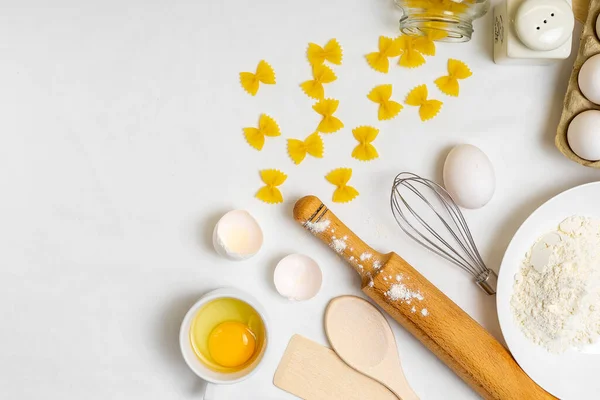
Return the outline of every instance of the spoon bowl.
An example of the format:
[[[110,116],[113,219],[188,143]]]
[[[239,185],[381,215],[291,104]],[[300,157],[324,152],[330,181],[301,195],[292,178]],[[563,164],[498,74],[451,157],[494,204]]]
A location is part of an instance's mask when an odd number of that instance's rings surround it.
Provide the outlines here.
[[[401,366],[394,335],[387,321],[381,312],[370,303],[361,298],[353,296],[342,296],[331,300],[327,307],[325,315],[325,331],[332,348],[344,362],[356,370],[386,386],[391,391],[401,400],[415,400],[419,399],[407,382]]]

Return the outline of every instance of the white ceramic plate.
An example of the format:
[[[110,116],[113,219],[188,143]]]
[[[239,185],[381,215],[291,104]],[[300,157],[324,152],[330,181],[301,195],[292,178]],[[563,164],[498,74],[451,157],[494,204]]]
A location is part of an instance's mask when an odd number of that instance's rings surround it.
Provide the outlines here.
[[[510,301],[513,291],[514,276],[518,271],[525,254],[538,238],[547,232],[556,229],[561,221],[573,215],[600,217],[600,182],[595,182],[570,189],[549,200],[535,211],[523,224],[516,233],[508,247],[500,268],[497,295],[497,306],[502,333],[514,357],[524,371],[540,386],[558,398],[566,400],[600,399],[600,354],[593,354],[598,347],[588,349],[584,352],[573,350],[560,354],[553,354],[527,339],[514,321],[510,307]]]

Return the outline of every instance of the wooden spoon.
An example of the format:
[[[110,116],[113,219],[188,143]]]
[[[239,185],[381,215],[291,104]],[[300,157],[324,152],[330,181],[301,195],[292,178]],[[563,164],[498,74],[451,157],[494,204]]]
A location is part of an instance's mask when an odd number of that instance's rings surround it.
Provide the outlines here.
[[[408,384],[402,369],[397,349],[394,335],[387,321],[380,311],[364,299],[353,296],[340,296],[330,301],[327,307],[325,315],[325,326],[326,334],[331,345],[340,358],[354,369],[386,386],[401,400],[420,400]]]

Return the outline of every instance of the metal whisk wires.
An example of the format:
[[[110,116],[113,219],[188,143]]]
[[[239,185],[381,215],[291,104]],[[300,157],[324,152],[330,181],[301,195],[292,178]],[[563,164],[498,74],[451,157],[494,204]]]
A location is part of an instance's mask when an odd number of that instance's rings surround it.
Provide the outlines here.
[[[426,248],[458,266],[469,273],[475,278],[475,282],[488,294],[496,294],[497,275],[494,271],[487,268],[480,255],[462,212],[445,189],[436,183],[412,173],[404,172],[396,176],[391,193],[391,208],[396,221],[407,235]]]

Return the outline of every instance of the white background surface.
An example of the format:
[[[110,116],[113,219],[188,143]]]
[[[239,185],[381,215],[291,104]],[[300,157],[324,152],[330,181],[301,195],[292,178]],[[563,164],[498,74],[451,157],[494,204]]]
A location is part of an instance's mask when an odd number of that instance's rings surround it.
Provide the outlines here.
[[[385,76],[370,69],[362,56],[376,49],[379,34],[395,35],[397,14],[388,0],[131,1],[5,2],[0,17],[0,241],[0,395],[13,399],[123,399],[142,398],[199,399],[203,384],[186,368],[178,349],[178,327],[186,311],[203,292],[221,286],[236,286],[256,296],[268,308],[272,345],[259,373],[246,382],[217,390],[218,399],[293,399],[272,385],[272,376],[288,341],[295,332],[325,344],[321,319],[328,300],[340,294],[359,294],[359,283],[352,270],[291,220],[291,209],[296,198],[311,193],[322,197],[345,222],[376,249],[396,251],[494,334],[500,336],[493,298],[486,297],[465,274],[422,250],[402,235],[388,210],[388,192],[394,176],[405,169],[439,180],[443,159],[452,145],[467,142],[479,146],[491,158],[497,173],[497,192],[488,207],[465,213],[485,260],[496,270],[509,240],[525,217],[546,199],[567,188],[597,179],[599,173],[566,160],[552,145],[572,60],[550,67],[500,67],[492,63],[491,13],[477,23],[473,42],[438,46],[438,54],[416,71],[395,67]],[[327,95],[341,100],[338,114],[347,128],[325,138],[326,156],[293,166],[285,151],[285,137],[303,138],[312,132],[319,119],[297,84],[311,77],[304,53],[309,40],[322,44],[336,36],[344,48],[344,65],[334,68],[340,79],[326,88]],[[407,378],[422,399],[477,398],[468,387],[409,334],[393,323]],[[210,245],[210,234],[219,215],[233,208],[247,208],[262,223],[266,241],[261,254],[239,265],[217,257]],[[277,295],[271,282],[274,265],[282,256],[295,252],[309,254],[321,264],[324,276],[323,291],[310,302],[291,304]],[[381,83],[393,83],[395,100],[402,100],[411,87],[427,82],[432,96],[445,102],[441,115],[426,124],[420,123],[416,108],[406,107],[396,120],[378,123],[375,105],[365,98],[370,88]],[[371,123],[382,130],[375,143],[382,158],[367,164],[351,159],[352,127]],[[432,83],[445,72],[448,56],[466,61],[475,75],[462,83],[459,99],[444,97]],[[266,206],[252,197],[261,184],[258,170],[277,167],[290,175],[283,187],[284,205]],[[269,139],[260,153],[246,145],[240,128],[254,125],[262,111],[276,117],[284,137]],[[352,204],[331,205],[332,188],[322,176],[341,165],[355,169],[351,183],[362,193]],[[259,59],[267,59],[277,71],[277,86],[262,87],[255,99],[241,90],[237,73],[254,69]]]

